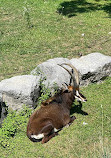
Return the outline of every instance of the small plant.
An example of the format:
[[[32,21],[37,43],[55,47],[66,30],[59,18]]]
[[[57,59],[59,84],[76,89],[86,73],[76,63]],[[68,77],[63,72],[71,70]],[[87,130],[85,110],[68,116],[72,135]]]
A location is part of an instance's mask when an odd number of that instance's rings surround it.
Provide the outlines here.
[[[42,102],[49,98],[51,95],[51,90],[48,85],[47,88],[43,82],[44,78],[43,80],[40,80],[40,90],[41,88],[40,92],[41,94],[38,100],[38,105],[42,104],[40,103]]]
[[[57,84],[58,83],[54,83],[51,89],[50,87],[49,89],[50,85],[49,83],[47,86],[43,83],[46,79],[46,77],[41,78],[43,77],[41,77],[40,82],[40,96],[38,100],[38,105],[40,106],[41,103],[46,100],[50,97],[58,92],[59,88]],[[38,71],[41,72],[41,70]]]
[[[53,82],[53,87],[52,87],[54,91],[53,94],[53,95],[59,92],[60,91],[60,87],[58,86],[56,82],[54,84]]]
[[[44,100],[48,99],[51,95],[51,89],[49,87],[49,83],[47,86],[43,83],[46,79],[45,75],[39,67],[37,67],[35,72],[31,73],[36,76],[40,75],[41,77],[39,82],[40,88],[40,97],[38,99],[37,105],[40,106],[40,105]]]
[[[33,75],[38,76],[43,74],[42,70],[38,67],[37,66],[36,71],[32,72]],[[42,80],[41,78],[41,81],[45,80],[46,78],[45,76]]]
[[[34,26],[31,24],[30,15],[30,11],[28,6],[26,2],[26,6],[22,8],[24,9],[23,14],[26,20],[28,28],[32,28]]]
[[[9,111],[7,116],[4,120],[2,126],[2,128],[0,128],[0,145],[4,147],[8,147],[9,145],[8,140],[12,137],[14,137],[16,133],[21,126],[23,127],[25,123],[25,125],[26,125],[28,117],[31,115],[32,111],[32,110],[28,108],[25,106],[22,108],[24,109],[19,112],[13,111]]]

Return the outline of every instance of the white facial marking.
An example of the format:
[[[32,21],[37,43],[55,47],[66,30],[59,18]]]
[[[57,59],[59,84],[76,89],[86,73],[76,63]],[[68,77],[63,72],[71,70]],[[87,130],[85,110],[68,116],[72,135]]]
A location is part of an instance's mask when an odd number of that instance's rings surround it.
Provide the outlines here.
[[[42,139],[44,136],[43,132],[42,134],[35,135],[31,135],[31,138],[40,139]]]
[[[87,100],[81,93],[80,94],[78,90],[76,90],[75,100],[76,98],[78,102],[79,101],[86,102]]]
[[[78,96],[75,96],[75,99],[78,101],[82,101],[80,97],[76,94]]]
[[[79,93],[77,89],[76,91],[76,95],[79,96]]]
[[[86,102],[84,99],[83,102]]]

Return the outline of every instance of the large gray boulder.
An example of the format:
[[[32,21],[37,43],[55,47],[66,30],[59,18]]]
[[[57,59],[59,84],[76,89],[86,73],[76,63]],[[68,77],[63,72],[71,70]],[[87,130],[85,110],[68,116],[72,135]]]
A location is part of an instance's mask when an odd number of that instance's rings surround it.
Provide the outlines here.
[[[50,85],[48,86],[53,87],[54,82],[55,83],[57,83],[57,84],[60,88],[65,81],[68,84],[70,80],[70,76],[67,71],[66,72],[65,70],[56,64],[69,63],[76,67],[79,72],[80,84],[82,86],[90,84],[90,83],[99,82],[103,79],[108,76],[111,76],[111,58],[110,56],[106,56],[100,53],[91,53],[91,54],[84,56],[83,56],[79,58],[74,58],[70,60],[69,60],[65,58],[57,58],[51,59],[37,66],[31,73],[32,74],[36,74],[39,69],[42,76],[46,76],[47,80],[43,83],[47,85],[49,83]]]
[[[34,106],[34,105],[36,102],[38,98],[39,94],[39,83],[40,77],[35,76],[31,75],[25,75],[21,76],[16,76],[9,79],[6,79],[0,82],[0,91],[1,101],[4,102],[5,102],[5,104],[9,107],[14,110],[18,110],[22,108],[23,104],[29,105],[30,106]]]
[[[56,83],[58,87],[62,87],[62,85],[65,81],[68,84],[70,81],[70,74],[69,76],[68,72],[58,65],[56,64],[67,63],[71,63],[70,60],[69,60],[65,58],[53,58],[55,59],[46,60],[48,61],[44,62],[36,67],[31,73],[32,75],[36,75],[37,73],[37,76],[39,71],[39,75],[40,74],[42,78],[46,78],[43,83],[50,88],[52,87],[52,89],[55,83]]]
[[[100,53],[93,53],[88,55],[87,55],[77,59],[75,58],[74,58],[70,60],[71,64],[75,66],[78,70],[80,73],[80,81],[81,79],[80,84],[83,85],[87,85],[91,83],[98,82],[99,82],[104,79],[108,76],[111,76],[111,58],[110,56],[106,56]]]

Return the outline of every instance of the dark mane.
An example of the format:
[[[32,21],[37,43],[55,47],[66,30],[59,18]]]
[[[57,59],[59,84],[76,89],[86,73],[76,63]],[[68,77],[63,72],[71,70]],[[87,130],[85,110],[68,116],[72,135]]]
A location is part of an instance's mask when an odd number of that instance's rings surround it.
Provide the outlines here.
[[[55,95],[47,99],[47,100],[42,102],[42,105],[45,106],[53,103],[54,102],[58,103],[62,103],[62,98],[63,90],[61,88]]]

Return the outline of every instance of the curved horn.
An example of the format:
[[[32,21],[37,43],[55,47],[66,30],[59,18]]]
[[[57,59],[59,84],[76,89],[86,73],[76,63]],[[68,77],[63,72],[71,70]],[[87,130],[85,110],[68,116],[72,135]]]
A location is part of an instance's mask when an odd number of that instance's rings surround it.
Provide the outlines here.
[[[74,84],[74,86],[78,87],[79,85],[79,74],[77,70],[72,64],[64,63],[60,65],[58,63],[58,65],[64,68],[71,76],[73,80]],[[75,75],[72,74],[68,69],[63,66],[63,65],[67,65],[71,67],[75,73]]]
[[[63,66],[61,65],[63,64],[57,64],[63,68],[73,77],[71,72],[66,68]]]
[[[61,64],[62,65],[58,64],[60,66],[66,70],[71,76],[73,80],[73,84],[75,84],[73,86],[77,87],[78,86],[74,75],[71,73],[73,72],[71,72]]]
[[[75,74],[76,82],[79,87],[79,74],[77,70],[72,64],[64,63],[61,65],[68,65],[69,66],[74,70]]]

